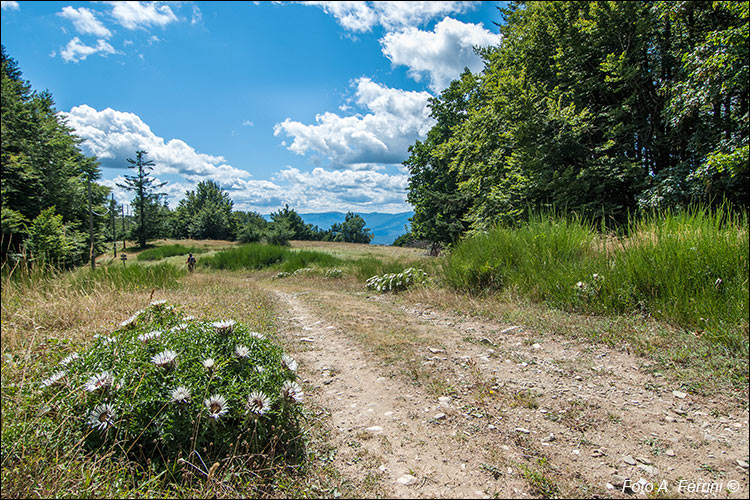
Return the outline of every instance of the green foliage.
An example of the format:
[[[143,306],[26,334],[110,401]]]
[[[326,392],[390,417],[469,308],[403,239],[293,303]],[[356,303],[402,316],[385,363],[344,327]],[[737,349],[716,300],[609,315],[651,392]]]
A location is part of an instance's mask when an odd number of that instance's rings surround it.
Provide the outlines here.
[[[35,243],[37,253],[56,254],[64,248],[70,252],[56,257],[72,266],[88,259],[87,249],[81,250],[75,231],[88,230],[88,205],[86,183],[88,178],[95,180],[100,174],[95,158],[85,157],[79,150],[80,139],[75,136],[54,107],[54,101],[50,93],[32,91],[30,82],[23,80],[17,62],[7,55],[3,45],[2,50],[2,90],[1,94],[2,134],[2,146],[0,154],[0,175],[2,182],[2,244],[0,251],[4,262],[9,253],[19,254],[26,238],[25,225],[43,211],[55,206],[55,212],[62,217],[61,222],[65,227],[69,246],[59,245],[47,251],[38,247],[40,240]],[[95,213],[105,213],[103,206],[109,189],[92,183],[92,204]],[[95,225],[98,233],[103,219],[95,215]]]
[[[211,322],[186,318],[173,307],[160,300],[122,323],[120,328],[108,335],[95,335],[93,343],[85,352],[64,357],[58,366],[50,369],[49,377],[40,383],[53,419],[63,432],[82,432],[86,443],[94,453],[124,452],[125,456],[144,462],[151,460],[171,461],[175,457],[189,455],[192,450],[199,449],[213,461],[228,455],[271,453],[294,455],[300,433],[298,421],[302,391],[296,383],[296,363],[265,335],[251,331],[244,325],[229,321]]]
[[[554,306],[595,313],[638,313],[647,314],[698,331],[704,338],[733,352],[748,355],[748,236],[746,215],[733,215],[727,208],[719,210],[693,209],[677,213],[655,214],[631,220],[627,237],[598,237],[591,226],[581,219],[537,216],[519,227],[500,227],[465,239],[454,248],[444,262],[444,280],[455,288],[474,292],[507,289]]]
[[[119,263],[113,263],[109,266],[99,267],[95,269],[85,268],[77,270],[70,278],[75,289],[86,291],[94,291],[101,287],[113,288],[123,290],[144,290],[177,288],[179,284],[177,280],[186,274],[186,270],[167,263],[160,263],[152,265],[130,264],[123,265]]]
[[[215,181],[207,180],[199,183],[195,191],[187,191],[184,199],[180,201],[171,218],[171,228],[172,236],[179,238],[234,240],[236,231],[236,219],[232,215],[233,203],[228,194]]]
[[[200,260],[199,266],[215,269],[239,270],[244,269],[261,269],[275,265],[284,272],[292,272],[299,269],[308,267],[313,264],[322,267],[331,267],[342,261],[331,254],[313,251],[294,251],[282,246],[261,244],[248,244],[222,251]]]
[[[43,264],[51,264],[59,266],[64,266],[68,257],[71,253],[73,249],[73,245],[71,241],[66,238],[64,226],[62,222],[62,216],[55,213],[55,207],[50,207],[39,214],[32,222],[29,227],[28,249],[34,258],[39,262]]]
[[[267,234],[267,239],[270,244],[287,244],[282,242],[286,235],[286,241],[291,239],[298,240],[313,240],[320,239],[312,225],[306,224],[298,213],[293,209],[289,209],[288,205],[285,205],[284,209],[270,214],[272,221],[271,227]]]
[[[340,241],[354,243],[363,243],[368,244],[374,236],[370,231],[370,229],[365,227],[365,221],[360,215],[356,215],[349,211],[345,217],[345,221],[337,228],[337,224],[333,224],[331,231],[337,233],[333,241]]]
[[[411,171],[408,199],[414,206],[413,230],[417,237],[444,244],[452,244],[464,231],[484,231],[498,224],[525,220],[529,211],[558,206],[614,228],[628,223],[628,214],[651,209],[684,208],[696,202],[717,207],[725,199],[746,210],[750,199],[748,159],[748,58],[748,4],[744,2],[514,2],[501,10],[505,19],[502,46],[479,49],[486,65],[480,74],[464,73],[429,104],[436,123],[424,142],[415,143],[405,164]]]
[[[408,268],[399,273],[392,273],[381,275],[376,275],[369,278],[366,282],[366,288],[381,292],[385,292],[405,290],[415,284],[424,284],[427,279],[427,275],[422,269]]]
[[[148,239],[163,235],[164,212],[159,201],[161,194],[156,191],[167,183],[165,182],[155,184],[155,179],[150,176],[150,171],[153,170],[154,162],[146,159],[147,152],[143,150],[137,150],[135,159],[127,158],[128,167],[136,170],[136,175],[125,175],[125,183],[117,186],[136,193],[133,202],[136,225],[133,229],[133,233],[140,247],[144,248]]]
[[[151,261],[160,260],[168,257],[180,255],[196,254],[205,253],[205,249],[192,246],[186,246],[179,244],[171,244],[148,249],[138,253],[137,260],[142,261]]]

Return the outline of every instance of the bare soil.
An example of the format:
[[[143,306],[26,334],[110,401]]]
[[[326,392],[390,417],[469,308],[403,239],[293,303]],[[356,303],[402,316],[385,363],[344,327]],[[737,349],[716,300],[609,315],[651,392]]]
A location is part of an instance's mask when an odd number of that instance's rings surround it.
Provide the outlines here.
[[[522,324],[506,324],[454,315],[442,309],[383,295],[314,286],[303,281],[262,283],[277,298],[282,335],[296,359],[308,402],[325,411],[333,465],[352,487],[352,495],[398,498],[585,497],[654,497],[748,498],[748,408],[729,395],[704,396],[683,392],[668,374],[654,372],[647,361],[624,350],[530,331]]]

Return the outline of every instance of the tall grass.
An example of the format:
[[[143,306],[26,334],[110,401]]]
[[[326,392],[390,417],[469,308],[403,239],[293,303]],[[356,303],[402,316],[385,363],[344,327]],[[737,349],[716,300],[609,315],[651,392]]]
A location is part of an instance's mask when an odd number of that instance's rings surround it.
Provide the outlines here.
[[[651,214],[631,221],[626,234],[613,239],[598,234],[590,224],[580,219],[555,216],[535,216],[525,225],[516,229],[501,227],[467,239],[460,243],[443,262],[445,281],[454,288],[476,292],[492,289],[508,289],[553,306],[597,313],[644,313],[695,331],[711,342],[748,357],[748,215],[730,215],[727,210],[710,211],[698,208],[678,213]]]
[[[137,260],[142,261],[149,261],[160,260],[168,257],[180,255],[186,255],[190,253],[196,254],[205,253],[205,249],[192,246],[186,246],[179,244],[174,244],[170,245],[166,245],[148,249],[138,254]]]
[[[123,290],[176,288],[177,280],[186,274],[186,271],[168,263],[162,263],[151,265],[130,264],[123,266],[113,263],[112,265],[95,269],[83,268],[71,274],[70,279],[73,287],[84,292],[91,292],[102,286]]]
[[[199,260],[199,266],[214,269],[232,270],[253,269],[261,269],[275,265],[283,271],[290,272],[315,264],[321,267],[329,267],[339,263],[340,259],[330,254],[314,251],[295,251],[282,246],[252,243],[219,252],[211,256]]]

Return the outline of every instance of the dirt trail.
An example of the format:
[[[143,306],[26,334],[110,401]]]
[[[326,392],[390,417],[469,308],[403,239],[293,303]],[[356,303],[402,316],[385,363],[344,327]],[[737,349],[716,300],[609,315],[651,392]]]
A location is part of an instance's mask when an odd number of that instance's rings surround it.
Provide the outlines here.
[[[427,497],[432,498],[480,498],[488,496],[488,488],[502,496],[517,496],[525,487],[519,479],[500,488],[480,472],[480,463],[470,447],[457,446],[455,430],[430,423],[431,418],[440,413],[437,400],[425,401],[416,394],[414,388],[396,379],[387,377],[364,351],[336,327],[313,315],[296,295],[277,291],[276,296],[289,308],[285,333],[296,340],[296,353],[303,381],[313,390],[307,396],[330,411],[332,423],[337,431],[332,438],[338,451],[336,461],[340,470],[356,482],[378,481],[385,496],[399,498]]]
[[[388,296],[309,291],[294,293],[273,290],[286,309],[282,331],[300,364],[300,373],[314,403],[331,411],[332,445],[338,450],[334,463],[343,476],[386,497],[482,497],[569,496],[646,497],[649,487],[663,496],[715,498],[748,498],[748,411],[719,398],[704,398],[677,390],[666,377],[645,369],[643,359],[611,348],[531,333],[521,325],[501,325],[488,321],[459,317],[418,304],[402,305]],[[452,393],[443,397],[395,372],[349,335],[343,327],[326,319],[323,304],[334,304],[378,330],[380,318],[389,317],[389,328],[408,328],[425,333],[415,348],[417,365],[436,380],[443,380]]]

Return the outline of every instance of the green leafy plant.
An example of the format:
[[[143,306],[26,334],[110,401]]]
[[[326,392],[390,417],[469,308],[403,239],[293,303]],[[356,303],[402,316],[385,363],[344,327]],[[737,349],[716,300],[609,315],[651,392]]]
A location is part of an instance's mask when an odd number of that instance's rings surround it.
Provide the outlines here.
[[[404,290],[415,284],[422,284],[426,282],[427,278],[427,274],[421,269],[409,268],[399,273],[391,273],[373,276],[367,280],[366,284],[367,288],[381,292]]]
[[[296,362],[268,337],[231,320],[210,322],[183,316],[175,307],[160,300],[121,323],[119,328],[108,335],[97,335],[88,351],[67,355],[41,384],[49,414],[58,416],[60,425],[84,430],[84,441],[94,451],[123,451],[131,458],[141,460],[187,456],[196,450],[213,460],[228,455],[258,454],[294,456],[299,449],[298,406],[304,393],[296,381]]]

